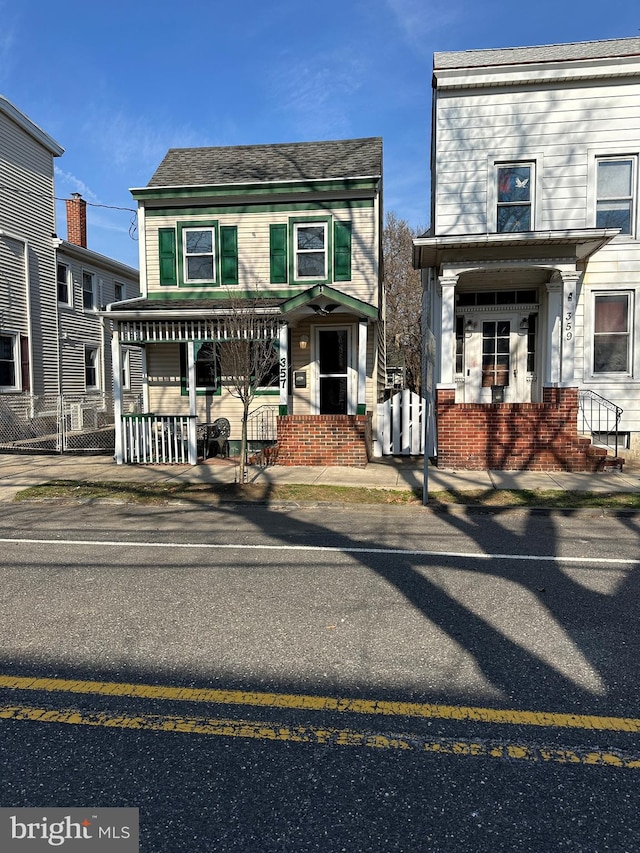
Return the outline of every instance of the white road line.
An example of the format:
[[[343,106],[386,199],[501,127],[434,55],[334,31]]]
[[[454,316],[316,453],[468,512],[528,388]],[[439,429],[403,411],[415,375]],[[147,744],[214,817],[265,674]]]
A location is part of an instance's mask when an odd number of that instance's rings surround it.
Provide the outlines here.
[[[163,549],[204,550],[234,550],[324,553],[366,554],[385,556],[389,555],[486,560],[530,561],[556,563],[572,563],[601,565],[640,566],[640,560],[620,558],[581,557],[470,552],[439,551],[412,549],[336,546],[241,544],[155,542],[104,540],[38,539],[24,538],[0,538],[0,544],[15,544],[99,547],[150,548]]]

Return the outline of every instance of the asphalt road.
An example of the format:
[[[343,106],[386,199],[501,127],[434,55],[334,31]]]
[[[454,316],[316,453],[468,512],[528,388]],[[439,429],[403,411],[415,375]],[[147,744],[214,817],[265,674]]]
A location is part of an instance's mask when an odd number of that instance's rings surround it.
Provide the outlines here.
[[[193,851],[515,851],[640,851],[640,753],[638,596],[639,516],[593,512],[550,514],[526,511],[434,513],[420,508],[299,507],[133,508],[117,505],[31,505],[5,507],[0,523],[0,806],[132,806],[140,808],[141,848],[146,853]]]

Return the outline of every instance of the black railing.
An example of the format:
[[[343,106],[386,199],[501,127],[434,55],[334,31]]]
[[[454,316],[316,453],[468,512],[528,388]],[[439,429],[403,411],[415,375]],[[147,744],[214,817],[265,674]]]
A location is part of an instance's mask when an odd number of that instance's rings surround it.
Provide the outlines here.
[[[623,409],[600,395],[590,390],[581,390],[579,394],[579,415],[581,419],[580,432],[590,434],[594,443],[606,446],[614,450],[614,455],[618,457],[619,441],[619,424]]]

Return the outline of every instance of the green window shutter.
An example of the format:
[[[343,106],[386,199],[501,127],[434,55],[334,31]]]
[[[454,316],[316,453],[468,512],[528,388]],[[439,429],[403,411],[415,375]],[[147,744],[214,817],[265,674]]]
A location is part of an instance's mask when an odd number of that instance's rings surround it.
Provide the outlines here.
[[[161,228],[159,231],[159,253],[160,285],[177,285],[176,262],[176,237],[174,228]]]
[[[238,284],[239,280],[238,275],[238,255],[237,232],[237,226],[220,226],[221,282],[224,285],[233,285]]]
[[[352,242],[351,223],[334,221],[334,281],[347,281],[351,280],[351,244]]]
[[[270,227],[270,283],[287,283],[287,239],[287,224],[272,224]]]

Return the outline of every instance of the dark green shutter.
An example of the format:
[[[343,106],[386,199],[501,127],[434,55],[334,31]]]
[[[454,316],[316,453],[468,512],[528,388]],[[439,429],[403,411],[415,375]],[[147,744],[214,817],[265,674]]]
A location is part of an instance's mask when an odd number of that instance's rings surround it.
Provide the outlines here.
[[[160,285],[177,285],[176,262],[176,237],[174,228],[161,228],[159,231],[159,251]]]
[[[221,262],[221,281],[222,285],[233,285],[238,284],[238,259],[237,226],[220,226]]]
[[[278,283],[287,283],[287,225],[273,224],[270,227],[270,282],[275,284]]]
[[[351,223],[334,221],[334,281],[351,281]]]

